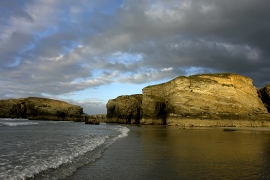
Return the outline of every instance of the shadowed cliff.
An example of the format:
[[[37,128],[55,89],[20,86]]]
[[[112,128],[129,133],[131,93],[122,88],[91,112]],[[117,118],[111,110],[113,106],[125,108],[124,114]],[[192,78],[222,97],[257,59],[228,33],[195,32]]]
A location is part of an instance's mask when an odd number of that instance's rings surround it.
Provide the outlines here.
[[[126,123],[138,124],[140,122],[141,114],[142,95],[140,94],[136,94],[138,95],[124,96],[120,96],[115,99],[109,100],[109,101],[106,106],[107,108],[107,122]]]
[[[27,98],[15,99],[0,100],[0,117],[3,118],[25,118],[31,120],[31,119],[40,120],[55,120],[76,121],[85,121],[85,118],[87,115],[83,113],[83,108],[79,106],[69,104],[65,102],[57,100],[42,98],[32,97]]]
[[[270,84],[268,85],[263,88],[262,88],[258,91],[259,95],[259,96],[262,100],[262,101],[270,114]]]

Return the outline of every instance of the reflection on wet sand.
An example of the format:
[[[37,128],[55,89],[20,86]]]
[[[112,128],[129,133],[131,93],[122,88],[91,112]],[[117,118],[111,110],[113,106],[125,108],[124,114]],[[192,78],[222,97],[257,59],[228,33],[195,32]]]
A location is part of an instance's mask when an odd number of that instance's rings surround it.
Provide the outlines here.
[[[176,127],[162,126],[144,126],[126,125],[130,130],[128,136],[117,141],[109,148],[105,151],[102,157],[93,163],[86,166],[73,175],[69,180],[80,179],[121,179],[125,180],[130,179],[225,179],[270,179],[270,132],[244,130],[230,131],[223,131],[223,129],[180,129]]]
[[[145,158],[151,158],[156,167],[160,163],[180,178],[199,177],[223,178],[250,179],[268,176],[270,169],[266,170],[265,165],[268,166],[270,159],[269,155],[270,139],[269,132],[254,132],[247,129],[249,131],[241,131],[225,132],[220,129],[194,129],[184,130],[173,127],[162,126],[150,127],[143,126],[144,130],[141,131],[141,137],[144,141],[143,147],[145,150]],[[152,147],[148,147],[150,143]]]

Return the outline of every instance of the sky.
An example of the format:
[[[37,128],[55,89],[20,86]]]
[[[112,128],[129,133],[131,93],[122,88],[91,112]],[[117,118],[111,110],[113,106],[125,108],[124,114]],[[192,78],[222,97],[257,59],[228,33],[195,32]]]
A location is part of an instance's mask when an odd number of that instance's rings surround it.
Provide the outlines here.
[[[235,73],[252,78],[254,86],[261,88],[270,83],[270,0],[264,0],[108,0],[1,0],[0,5],[0,99],[32,97],[41,97],[57,99],[82,106],[85,113],[92,114],[106,113],[106,103],[110,100],[122,95],[141,94],[144,87],[168,81],[179,76],[186,76],[205,73]]]

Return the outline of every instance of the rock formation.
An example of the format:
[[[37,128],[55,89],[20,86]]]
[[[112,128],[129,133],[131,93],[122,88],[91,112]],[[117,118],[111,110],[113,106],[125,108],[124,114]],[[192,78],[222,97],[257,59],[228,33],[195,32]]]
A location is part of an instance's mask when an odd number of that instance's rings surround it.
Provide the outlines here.
[[[90,115],[91,118],[95,119],[100,122],[106,122],[107,120],[107,114],[93,114],[95,115]]]
[[[43,98],[31,97],[27,98],[15,99],[0,100],[0,117],[3,118],[26,118],[30,120],[54,120],[77,121],[85,121],[85,117],[89,116],[83,113],[83,108],[79,106],[73,105],[67,103],[62,101]]]
[[[259,96],[262,100],[269,113],[270,113],[270,84],[266,86],[267,87],[262,88],[258,91],[259,95]]]
[[[201,75],[196,75],[188,77],[179,77],[166,83],[147,87],[143,89],[143,99],[142,103],[143,115],[141,122],[143,124],[181,124],[181,120],[201,120],[205,119],[210,120],[247,120],[254,119],[257,117],[264,118],[264,115],[268,114],[267,110],[258,96],[257,90],[253,85],[251,79],[246,77],[235,74],[205,74]],[[204,121],[200,121],[203,125]]]
[[[130,96],[121,96],[113,100],[109,100],[107,105],[108,119],[109,122],[132,123],[129,119],[127,112],[136,110],[141,113],[137,113],[136,122],[143,124],[163,124],[185,126],[270,126],[270,116],[264,104],[270,104],[266,97],[264,103],[262,101],[258,96],[259,96],[257,89],[253,86],[251,79],[240,75],[227,73],[229,74],[209,74],[195,75],[187,77],[181,76],[165,83],[146,87],[143,90],[142,101],[137,94],[131,101]],[[261,93],[264,98],[266,95]],[[269,92],[267,97],[269,98]]]
[[[87,116],[85,119],[85,124],[91,124],[98,125],[99,124],[99,120],[95,117],[91,116]]]
[[[107,108],[107,122],[127,123],[139,123],[141,115],[142,95],[140,94],[136,94],[138,95],[124,96],[120,96],[115,99],[109,100],[106,106]]]

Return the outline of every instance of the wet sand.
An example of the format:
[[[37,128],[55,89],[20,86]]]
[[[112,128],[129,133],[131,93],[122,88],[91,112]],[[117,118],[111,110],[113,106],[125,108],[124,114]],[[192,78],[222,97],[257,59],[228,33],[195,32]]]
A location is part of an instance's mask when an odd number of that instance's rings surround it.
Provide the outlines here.
[[[113,179],[117,180],[126,179],[192,179],[270,179],[270,134],[269,129],[265,128],[260,129],[256,128],[230,128],[238,131],[223,131],[224,128],[208,129],[204,128],[188,129],[180,129],[176,127],[162,126],[127,126],[130,130],[129,135],[115,142],[112,146],[107,149],[99,159],[77,170],[77,172],[67,179],[69,180],[82,179]]]
[[[270,128],[266,127],[261,128],[263,127],[253,127],[255,128],[251,127],[253,128],[249,127],[251,128],[247,127],[224,127],[220,129],[229,130],[233,130],[238,131],[236,130],[249,131],[257,131],[270,132]]]

